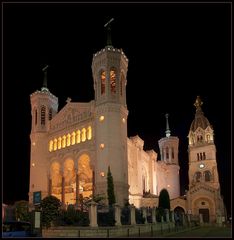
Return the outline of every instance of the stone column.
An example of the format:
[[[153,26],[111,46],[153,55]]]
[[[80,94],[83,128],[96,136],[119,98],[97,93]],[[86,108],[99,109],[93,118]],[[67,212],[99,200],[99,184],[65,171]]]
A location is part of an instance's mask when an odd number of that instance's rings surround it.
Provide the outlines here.
[[[175,222],[174,210],[172,210],[171,213],[171,219],[173,220],[171,220],[174,224]]]
[[[79,200],[79,179],[78,170],[76,173],[76,193],[75,197],[76,201],[76,208],[78,208]]]
[[[118,204],[114,204],[115,214],[115,219],[116,223],[115,221],[115,226],[121,226],[122,225],[121,222],[121,210],[119,205]]]
[[[145,218],[145,225],[147,222],[147,214],[146,209],[147,208],[143,207],[142,208],[143,217]]]
[[[162,215],[161,217],[161,223],[165,222],[164,221],[164,219]]]
[[[199,214],[200,225],[203,225],[203,215],[201,214]]]
[[[130,215],[131,223],[129,224],[134,225],[136,224],[135,215],[135,207],[132,203],[130,206]]]
[[[156,223],[156,210],[154,206],[152,209],[152,223]]]
[[[187,214],[188,224],[190,227],[191,223],[191,214]]]
[[[98,226],[97,221],[97,203],[93,201],[92,201],[89,206],[89,214],[90,226],[92,227],[96,227]]]
[[[169,210],[167,209],[165,209],[166,215],[166,222],[169,222]]]
[[[185,215],[186,214],[182,213],[182,223],[184,227],[185,225]]]

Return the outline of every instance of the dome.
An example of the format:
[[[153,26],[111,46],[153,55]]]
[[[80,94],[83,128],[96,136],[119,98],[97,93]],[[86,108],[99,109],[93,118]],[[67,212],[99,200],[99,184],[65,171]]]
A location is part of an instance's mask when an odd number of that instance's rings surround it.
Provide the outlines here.
[[[198,95],[197,98],[194,104],[195,108],[196,106],[196,111],[195,118],[192,122],[191,126],[190,127],[190,131],[191,131],[195,132],[198,127],[202,128],[204,131],[209,125],[212,128],[208,120],[204,115],[203,111],[202,111],[201,107],[203,103]]]
[[[208,126],[212,127],[211,126],[208,120],[203,114],[204,113],[200,114],[197,117],[197,114],[195,115],[195,119],[193,120],[191,125],[190,127],[190,131],[191,131],[195,132],[198,127],[202,128],[204,131]]]

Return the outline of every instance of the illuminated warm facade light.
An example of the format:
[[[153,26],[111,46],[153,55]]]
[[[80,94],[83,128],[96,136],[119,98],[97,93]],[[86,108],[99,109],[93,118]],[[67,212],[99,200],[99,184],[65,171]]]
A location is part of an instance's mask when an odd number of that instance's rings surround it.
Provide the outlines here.
[[[104,145],[105,147],[104,143],[101,143],[100,146],[101,149],[104,149]]]
[[[100,172],[100,176],[103,177],[105,176],[105,173],[104,172]]]
[[[101,122],[104,121],[105,117],[103,115],[99,117],[99,121]]]

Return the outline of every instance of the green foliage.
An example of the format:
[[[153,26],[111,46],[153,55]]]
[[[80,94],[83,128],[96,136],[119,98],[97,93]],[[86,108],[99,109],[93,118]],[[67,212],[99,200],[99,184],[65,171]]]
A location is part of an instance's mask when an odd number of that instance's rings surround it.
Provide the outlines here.
[[[107,190],[108,200],[109,206],[110,206],[115,203],[116,203],[115,195],[114,193],[114,189],[113,178],[110,170],[110,166],[108,166],[107,181]]]
[[[29,205],[28,201],[23,200],[15,202],[15,207],[16,219],[22,221],[30,221]]]
[[[42,226],[44,226],[47,228],[51,226],[51,222],[55,220],[58,216],[60,211],[61,205],[61,201],[54,196],[47,196],[49,197],[45,197],[41,202],[41,206],[40,206],[42,213]]]
[[[170,210],[170,200],[168,191],[166,189],[162,189],[160,192],[159,198],[159,202],[158,207],[160,208],[161,206],[161,208]]]

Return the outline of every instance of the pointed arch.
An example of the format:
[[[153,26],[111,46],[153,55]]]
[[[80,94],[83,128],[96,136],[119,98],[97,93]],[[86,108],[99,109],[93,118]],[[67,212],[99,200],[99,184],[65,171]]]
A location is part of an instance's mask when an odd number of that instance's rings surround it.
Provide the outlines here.
[[[211,172],[208,170],[207,169],[204,173],[204,178],[206,182],[207,182],[211,181]]]

